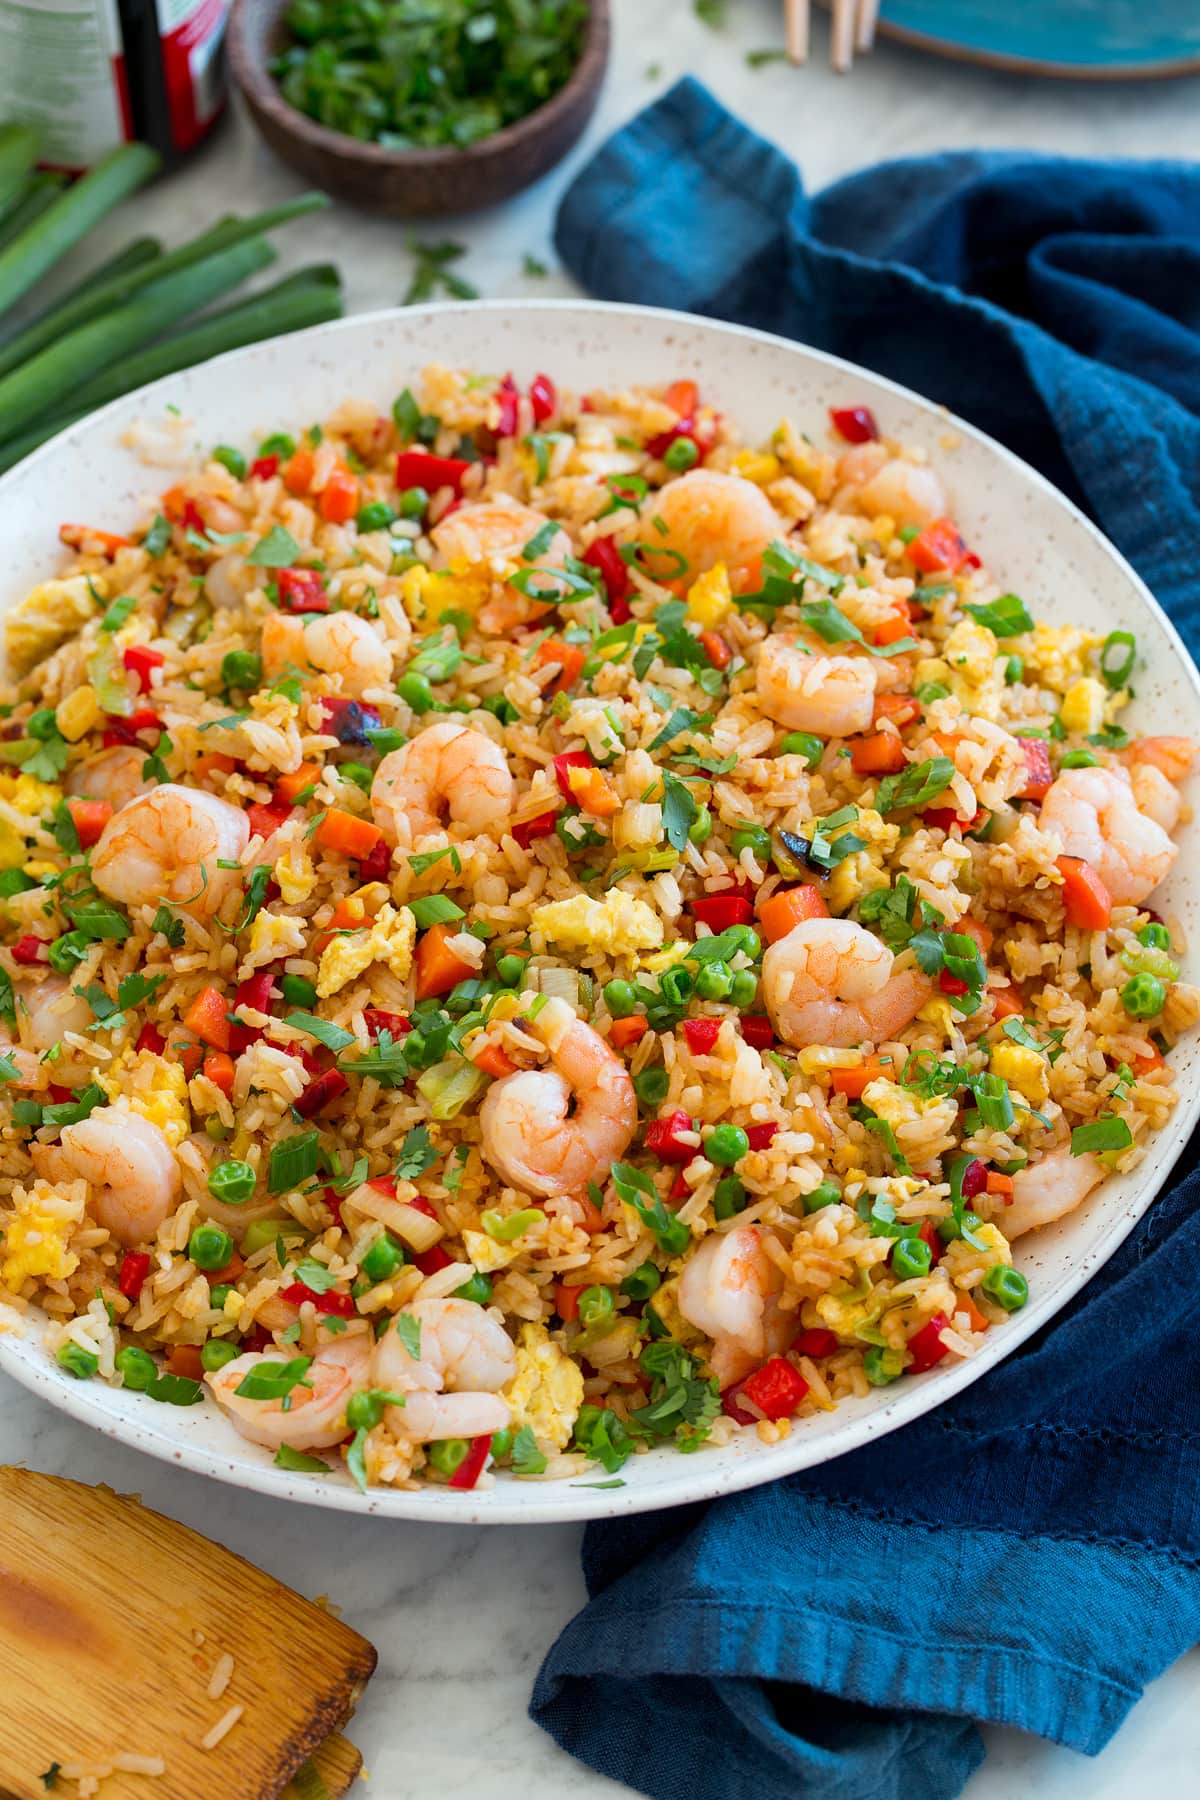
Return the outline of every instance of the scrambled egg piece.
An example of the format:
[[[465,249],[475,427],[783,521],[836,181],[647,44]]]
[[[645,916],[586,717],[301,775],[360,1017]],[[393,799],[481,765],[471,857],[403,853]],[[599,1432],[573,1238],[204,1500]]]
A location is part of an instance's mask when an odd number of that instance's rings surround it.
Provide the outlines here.
[[[485,1233],[467,1229],[461,1234],[467,1255],[477,1271],[490,1274],[505,1268],[517,1258],[525,1247],[520,1240],[509,1243],[503,1243],[493,1239]]]
[[[119,1102],[160,1129],[172,1149],[177,1148],[191,1130],[191,1120],[186,1079],[182,1066],[150,1051],[137,1051],[128,1046],[105,1071],[97,1073],[94,1078],[112,1103]],[[134,1089],[129,1084],[128,1077],[148,1069],[151,1073],[152,1083]]]
[[[872,1291],[864,1294],[855,1289],[823,1294],[815,1301],[815,1310],[822,1323],[842,1338],[853,1337],[866,1327],[873,1326],[881,1316],[885,1306],[885,1299]]]
[[[557,1347],[542,1324],[524,1323],[521,1328],[516,1354],[517,1372],[503,1393],[512,1410],[514,1428],[529,1426],[538,1440],[548,1442],[560,1451],[566,1447],[584,1398],[584,1379],[580,1368]]]
[[[0,774],[0,802],[20,817],[28,819],[31,827],[39,827],[43,819],[52,815],[62,798],[62,790],[55,785],[43,782],[29,774],[6,771]],[[10,818],[0,818],[0,869],[21,868],[29,854],[29,847],[17,824]]]
[[[533,928],[566,948],[601,951],[611,955],[632,954],[645,949],[657,949],[664,941],[663,922],[648,904],[618,889],[611,889],[601,901],[582,894],[534,908],[531,921]]]
[[[349,935],[336,934],[322,952],[318,973],[317,989],[319,998],[328,998],[364,972],[375,961],[384,961],[398,980],[406,979],[411,969],[416,932],[415,919],[407,908],[396,909],[389,903],[385,903],[369,928]]]
[[[990,1056],[991,1071],[1003,1079],[1035,1108],[1049,1098],[1048,1070],[1044,1058],[1035,1050],[1007,1040],[994,1044]]]
[[[92,686],[85,683],[62,700],[56,709],[55,721],[61,735],[69,742],[77,742],[102,721],[103,715]]]
[[[957,1114],[956,1102],[952,1096],[922,1096],[908,1091],[889,1079],[881,1077],[869,1082],[863,1090],[863,1100],[874,1114],[891,1126],[902,1152],[906,1143],[919,1142],[923,1150],[935,1155],[940,1147],[936,1140],[926,1143],[929,1131],[939,1131],[947,1140],[951,1137]]]
[[[1026,678],[1034,676],[1045,685],[1060,693],[1064,693],[1071,682],[1085,673],[1087,653],[1102,644],[1102,636],[1074,625],[1060,626],[1037,624],[1027,638],[1030,648],[1025,652]]]
[[[247,973],[264,964],[290,956],[302,954],[306,946],[303,921],[290,915],[259,912],[251,927],[249,952],[243,963]]]
[[[780,475],[782,466],[778,458],[770,452],[758,452],[747,449],[738,452],[733,459],[732,467],[737,474],[757,485],[764,486],[776,480]]]
[[[965,619],[954,626],[942,647],[942,659],[948,667],[948,686],[965,708],[995,723],[1000,713],[1004,687],[1002,667],[998,667],[998,644],[992,632],[972,619]]]
[[[15,673],[23,675],[48,655],[97,614],[98,604],[106,598],[105,584],[102,577],[88,577],[79,575],[39,584],[9,612],[5,621],[5,642],[9,660]]]
[[[14,1215],[6,1219],[4,1229],[4,1259],[0,1267],[0,1279],[12,1293],[18,1293],[29,1276],[58,1280],[65,1279],[78,1267],[79,1257],[66,1248],[76,1220],[63,1211],[55,1209],[57,1203],[52,1191],[39,1183],[31,1192],[17,1190]]]
[[[733,609],[732,593],[725,565],[720,562],[697,578],[690,587],[687,598],[687,616],[707,630],[719,625]]]
[[[1063,725],[1070,732],[1089,734],[1099,732],[1104,723],[1108,695],[1104,683],[1093,677],[1081,677],[1070,684],[1063,697],[1060,714]]]
[[[272,871],[275,880],[279,886],[284,903],[289,906],[299,905],[309,898],[316,885],[316,876],[304,842],[298,839],[277,859]]]
[[[491,595],[493,579],[490,569],[471,565],[461,558],[455,560],[446,572],[433,571],[422,565],[415,565],[400,578],[400,594],[406,613],[416,624],[438,617],[447,610],[464,610],[474,615]]]

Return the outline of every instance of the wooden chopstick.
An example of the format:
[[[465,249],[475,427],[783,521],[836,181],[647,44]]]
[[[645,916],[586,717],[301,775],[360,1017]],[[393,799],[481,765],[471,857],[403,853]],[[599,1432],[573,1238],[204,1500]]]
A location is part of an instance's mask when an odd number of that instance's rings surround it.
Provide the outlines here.
[[[852,66],[856,18],[856,0],[833,0],[831,47],[831,60],[833,69],[838,73],[849,73]]]
[[[788,59],[793,65],[800,65],[806,62],[809,51],[810,27],[810,0],[785,0],[785,40]]]
[[[858,0],[858,14],[855,41],[855,48],[861,52],[869,52],[873,47],[879,8],[879,0]]]

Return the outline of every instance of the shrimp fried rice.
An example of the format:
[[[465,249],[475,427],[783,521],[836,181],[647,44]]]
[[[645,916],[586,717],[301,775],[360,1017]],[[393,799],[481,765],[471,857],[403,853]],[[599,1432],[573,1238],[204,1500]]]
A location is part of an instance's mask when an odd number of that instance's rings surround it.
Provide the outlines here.
[[[1200,1013],[1178,925],[1148,905],[1175,860],[1194,745],[1184,737],[1131,738],[1120,722],[1137,670],[1137,643],[1118,619],[1051,627],[962,541],[944,475],[854,404],[748,444],[693,383],[585,394],[432,366],[386,417],[357,403],[305,432],[282,420],[259,446],[217,446],[124,537],[102,520],[60,530],[71,557],[5,617],[9,680],[0,709],[0,1280],[10,1330],[30,1306],[67,1376],[137,1389],[147,1405],[210,1405],[288,1469],[400,1487],[608,1475],[656,1444],[692,1453],[747,1429],[771,1444],[844,1399],[970,1356],[1028,1300],[1021,1239],[1081,1206],[1110,1172],[1133,1167],[1177,1101],[1169,1051]]]

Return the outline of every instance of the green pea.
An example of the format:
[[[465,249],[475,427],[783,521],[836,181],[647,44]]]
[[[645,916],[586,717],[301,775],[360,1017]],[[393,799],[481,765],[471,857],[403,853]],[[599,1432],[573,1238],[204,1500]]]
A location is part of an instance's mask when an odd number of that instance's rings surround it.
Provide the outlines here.
[[[692,468],[699,459],[699,450],[692,438],[685,436],[678,436],[667,448],[663,456],[664,465],[674,473],[683,473]]]
[[[451,1438],[432,1442],[427,1447],[428,1461],[435,1471],[446,1476],[452,1476],[462,1464],[470,1451],[470,1443],[467,1439]]]
[[[787,755],[799,755],[805,758],[810,768],[816,767],[820,761],[825,749],[825,744],[822,739],[812,734],[800,732],[786,734],[780,745],[780,753]]]
[[[813,1213],[830,1205],[841,1203],[841,1190],[833,1179],[825,1177],[816,1188],[802,1197],[805,1213]]]
[[[637,995],[633,984],[628,981],[620,979],[612,979],[605,984],[602,993],[607,1010],[614,1020],[632,1015],[637,1009]]]
[[[505,987],[516,987],[521,981],[527,968],[528,958],[514,953],[507,953],[499,958],[496,965],[497,973]]]
[[[666,1097],[670,1085],[667,1071],[660,1067],[652,1067],[643,1070],[632,1079],[637,1097],[642,1106],[652,1111],[658,1108]]]
[[[244,650],[233,650],[226,653],[222,660],[221,671],[222,681],[226,688],[235,688],[243,690],[256,690],[261,683],[263,674],[262,658],[256,653]]]
[[[696,816],[689,828],[688,835],[690,841],[698,846],[706,842],[712,833],[712,817],[710,809],[706,804],[702,804],[698,809]]]
[[[214,1270],[222,1268],[230,1261],[234,1246],[230,1234],[209,1221],[193,1230],[188,1243],[188,1256],[198,1270]]]
[[[371,532],[386,528],[398,517],[396,511],[384,501],[377,500],[364,505],[357,513],[355,522],[357,531],[361,533]]]
[[[1062,757],[1060,765],[1062,769],[1073,769],[1099,766],[1099,760],[1091,750],[1080,749],[1068,752]]]
[[[652,1262],[647,1261],[629,1274],[619,1286],[622,1294],[636,1301],[645,1301],[657,1290],[661,1283],[661,1273]]]
[[[338,765],[338,773],[345,780],[352,782],[364,792],[369,792],[373,782],[373,772],[364,765],[356,761],[344,761]]]
[[[254,1193],[257,1179],[254,1169],[246,1161],[230,1160],[217,1166],[210,1173],[207,1186],[215,1198],[224,1204],[243,1205]],[[220,1267],[228,1260],[228,1255],[219,1262],[205,1266]]]
[[[981,1284],[982,1291],[1008,1312],[1013,1312],[1021,1309],[1027,1303],[1029,1291],[1027,1278],[1017,1269],[1003,1265],[996,1265],[987,1271]]]
[[[1024,659],[1021,655],[1013,653],[1007,658],[1004,671],[1005,685],[1016,685],[1022,681],[1024,674]]]
[[[422,715],[434,708],[435,702],[430,683],[424,675],[410,671],[401,677],[397,685],[397,693],[417,714]]]
[[[1169,930],[1165,925],[1157,922],[1150,922],[1138,931],[1137,938],[1140,943],[1149,948],[1167,951],[1171,950],[1171,938]]]
[[[733,972],[726,961],[717,960],[702,965],[696,977],[696,993],[703,999],[713,1001],[723,1000],[731,994],[734,980]]]
[[[128,1345],[116,1353],[115,1368],[121,1376],[124,1387],[132,1391],[147,1391],[157,1379],[159,1371],[154,1359],[148,1352],[138,1346]]]
[[[267,437],[259,446],[258,455],[259,459],[273,456],[289,460],[295,453],[296,447],[294,439],[288,433],[276,433]]]
[[[74,1342],[68,1342],[61,1345],[56,1354],[57,1364],[75,1379],[89,1379],[97,1374],[99,1365],[98,1356]]]
[[[212,1113],[204,1120],[204,1130],[209,1139],[214,1142],[225,1142],[232,1134],[232,1128],[225,1125],[218,1115]]]
[[[662,996],[671,1006],[683,1006],[691,996],[695,985],[691,973],[681,966],[675,966],[663,972],[659,981],[659,988]]]
[[[720,1166],[733,1166],[749,1152],[749,1140],[744,1128],[730,1124],[719,1124],[710,1131],[704,1143],[704,1153],[710,1161]]]
[[[929,1274],[932,1262],[931,1246],[919,1237],[899,1240],[894,1246],[891,1259],[893,1271],[899,1281],[913,1280]]]
[[[938,699],[949,696],[950,690],[941,682],[929,682],[917,687],[915,691],[915,697],[924,705],[928,705]]]
[[[493,1434],[491,1442],[491,1453],[496,1462],[505,1461],[510,1457],[514,1432],[510,1425]]]
[[[404,1265],[406,1259],[404,1250],[390,1234],[386,1232],[371,1244],[361,1257],[359,1265],[361,1272],[373,1284],[389,1279]]]
[[[244,480],[247,467],[246,459],[236,448],[226,445],[219,445],[212,451],[212,458],[222,466],[238,481]]]
[[[383,1411],[383,1402],[378,1395],[370,1391],[358,1391],[352,1395],[347,1404],[346,1413],[347,1424],[352,1431],[371,1430],[381,1422]]]
[[[291,974],[284,974],[280,980],[280,989],[282,998],[287,1004],[304,1009],[310,1009],[316,1005],[318,997],[315,985],[306,978]]]
[[[218,1370],[237,1358],[240,1352],[237,1346],[225,1339],[209,1338],[201,1348],[200,1356],[202,1367],[209,1372]]]
[[[40,741],[47,741],[59,734],[54,709],[43,708],[35,711],[29,718],[26,728],[28,735]]]
[[[590,1286],[582,1291],[579,1298],[578,1311],[579,1322],[587,1331],[598,1331],[609,1324],[615,1315],[615,1303],[612,1290],[601,1286]]]
[[[868,1381],[875,1386],[885,1386],[895,1381],[904,1371],[903,1355],[900,1351],[879,1346],[873,1346],[865,1353],[863,1367]]]
[[[741,1180],[736,1175],[730,1175],[721,1178],[717,1185],[714,1196],[714,1214],[717,1220],[722,1221],[729,1219],[744,1210],[747,1200],[747,1192]]]
[[[221,1283],[213,1285],[210,1290],[210,1306],[217,1311],[223,1310],[226,1300],[230,1293],[235,1291],[232,1284]]]
[[[511,724],[519,718],[519,712],[515,705],[503,694],[488,696],[481,703],[482,709],[493,715],[503,724]]]
[[[738,970],[733,972],[729,1000],[734,1007],[740,1010],[748,1009],[754,1003],[758,989],[758,979],[752,970]]]
[[[492,1298],[492,1283],[488,1275],[476,1270],[468,1281],[453,1291],[454,1297],[488,1306]]]
[[[978,1216],[968,1209],[963,1212],[960,1224],[950,1215],[936,1226],[938,1234],[945,1243],[960,1239],[964,1232],[977,1232],[982,1223]],[[965,1122],[961,1127],[966,1132]]]
[[[399,507],[400,515],[406,518],[421,519],[429,506],[429,494],[423,487],[415,487],[406,490],[399,496]]]
[[[731,845],[736,854],[745,849],[750,849],[758,860],[768,860],[771,854],[771,842],[770,833],[763,827],[756,825],[743,825],[734,830],[731,839]]]
[[[736,935],[739,947],[749,961],[754,962],[758,960],[762,951],[761,939],[753,927],[746,925],[740,925],[732,928],[732,932]]]
[[[1156,976],[1149,974],[1140,974],[1131,978],[1121,989],[1120,997],[1124,1009],[1130,1018],[1145,1019],[1155,1017],[1161,1012],[1166,1000],[1166,987],[1164,982]]]

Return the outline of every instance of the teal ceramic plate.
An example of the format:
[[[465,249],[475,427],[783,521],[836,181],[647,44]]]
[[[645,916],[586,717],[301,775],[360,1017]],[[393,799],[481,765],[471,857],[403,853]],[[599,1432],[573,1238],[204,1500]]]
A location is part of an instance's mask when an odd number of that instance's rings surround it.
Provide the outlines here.
[[[923,50],[1029,74],[1085,79],[1127,79],[1200,73],[1200,0],[1085,0],[882,0],[879,32]]]

